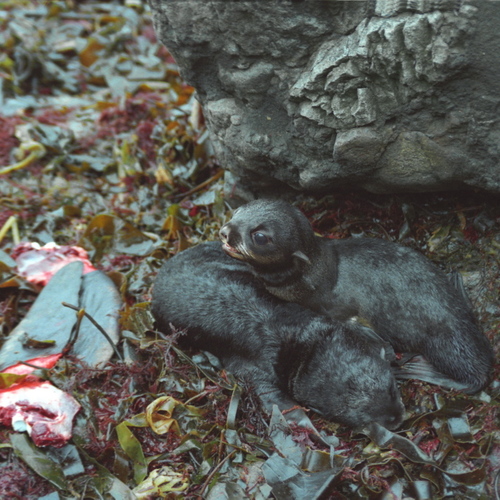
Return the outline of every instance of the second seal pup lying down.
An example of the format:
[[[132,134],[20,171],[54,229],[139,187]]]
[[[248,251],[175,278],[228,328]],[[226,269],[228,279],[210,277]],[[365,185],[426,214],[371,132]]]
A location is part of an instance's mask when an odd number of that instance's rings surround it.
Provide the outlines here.
[[[153,291],[152,312],[161,331],[170,332],[169,324],[188,330],[183,343],[195,348],[206,350],[217,356],[229,371],[253,385],[268,410],[276,403],[281,410],[292,408],[298,403],[311,408],[331,420],[357,427],[376,422],[390,429],[396,428],[401,424],[404,408],[382,344],[365,336],[363,326],[340,324],[297,305],[280,301],[269,294],[255,279],[245,264],[235,261],[224,254],[218,241],[199,245],[178,254],[164,263],[156,279]]]
[[[448,377],[454,382],[452,386],[471,393],[479,391],[488,384],[493,364],[493,353],[489,342],[480,330],[465,298],[433,263],[416,251],[384,240],[368,238],[355,238],[344,240],[331,240],[315,236],[309,221],[298,209],[283,201],[257,200],[236,209],[232,218],[220,231],[224,251],[232,257],[250,264],[256,276],[274,296],[325,314],[334,319],[343,321],[356,316],[368,321],[375,331],[398,351],[423,355],[432,366],[426,366],[427,378],[420,378],[440,383]]]

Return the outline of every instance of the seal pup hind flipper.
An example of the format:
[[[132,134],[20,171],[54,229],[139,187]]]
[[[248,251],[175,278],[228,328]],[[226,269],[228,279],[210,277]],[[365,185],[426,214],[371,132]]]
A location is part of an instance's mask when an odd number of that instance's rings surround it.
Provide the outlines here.
[[[391,429],[397,428],[402,421],[404,409],[389,362],[379,344],[352,332],[356,325],[341,324],[297,305],[281,301],[270,295],[254,277],[246,264],[230,258],[222,251],[217,241],[196,246],[178,254],[164,263],[156,279],[152,300],[152,311],[160,330],[168,332],[170,324],[188,331],[180,340],[186,345],[211,352],[220,359],[224,367],[253,386],[269,410],[274,403],[284,410],[300,404],[313,408],[329,419],[358,428],[373,420]]]
[[[373,238],[352,238],[344,240],[332,240],[315,236],[307,218],[296,208],[281,200],[256,200],[237,209],[232,218],[220,231],[224,251],[230,256],[248,263],[269,292],[280,298],[328,315],[333,319],[344,321],[353,316],[361,317],[369,323],[378,334],[398,351],[423,355],[438,373],[457,382],[465,392],[474,393],[485,387],[490,381],[494,358],[491,346],[479,327],[468,303],[462,294],[432,262],[416,251],[391,242]],[[296,257],[298,252],[305,255],[308,261]]]
[[[409,360],[398,366],[393,367],[393,372],[397,380],[416,379],[431,383],[445,388],[468,392],[469,386],[459,382],[439,372],[422,356],[417,355],[409,358]]]

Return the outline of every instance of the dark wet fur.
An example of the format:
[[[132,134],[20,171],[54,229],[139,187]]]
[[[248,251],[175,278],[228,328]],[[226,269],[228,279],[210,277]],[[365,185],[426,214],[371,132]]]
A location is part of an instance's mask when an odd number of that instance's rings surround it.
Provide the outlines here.
[[[467,299],[433,263],[416,251],[385,240],[366,238],[354,238],[343,240],[332,240],[316,237],[306,217],[296,208],[283,201],[258,200],[237,209],[231,221],[221,230],[221,238],[233,247],[246,252],[253,257],[244,259],[252,265],[255,274],[272,294],[285,300],[294,302],[343,322],[353,316],[361,317],[371,325],[375,331],[398,351],[423,355],[434,368],[436,384],[448,377],[457,383],[449,385],[471,393],[479,391],[489,383],[494,359],[491,346],[479,328]],[[265,233],[272,240],[267,245],[256,245],[251,236],[257,231]],[[432,381],[432,368],[427,364],[427,378],[422,379]],[[407,372],[418,377],[418,368]]]
[[[230,258],[223,253],[218,242],[212,242],[189,249],[166,261],[159,273],[153,290],[152,311],[161,330],[169,333],[171,324],[188,332],[180,337],[186,345],[211,352],[220,359],[225,368],[253,385],[267,408],[276,403],[282,410],[293,407],[296,403],[312,408],[331,420],[357,427],[375,421],[389,428],[396,428],[401,422],[404,409],[382,343],[370,339],[359,325],[343,325],[297,305],[281,301],[271,296],[252,275],[248,266]]]

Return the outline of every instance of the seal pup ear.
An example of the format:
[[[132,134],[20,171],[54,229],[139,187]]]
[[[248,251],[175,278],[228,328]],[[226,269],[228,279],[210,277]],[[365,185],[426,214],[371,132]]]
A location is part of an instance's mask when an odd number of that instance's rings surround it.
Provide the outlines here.
[[[298,259],[302,260],[308,264],[311,264],[311,262],[309,258],[302,252],[298,250],[299,251],[295,251],[292,255],[293,257],[297,257]]]

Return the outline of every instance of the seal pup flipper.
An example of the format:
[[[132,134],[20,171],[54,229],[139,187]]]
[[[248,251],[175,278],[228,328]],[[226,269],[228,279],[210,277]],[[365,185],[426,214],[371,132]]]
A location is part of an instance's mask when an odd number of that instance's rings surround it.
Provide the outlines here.
[[[468,393],[473,393],[477,391],[471,391],[470,385],[459,382],[451,378],[440,372],[422,356],[414,353],[403,353],[401,359],[398,360],[393,348],[389,343],[385,341],[373,330],[359,323],[357,318],[351,318],[349,322],[356,334],[364,336],[367,340],[380,344],[381,348],[381,356],[391,362],[394,376],[399,380],[416,379],[446,388],[458,390]]]
[[[404,364],[393,368],[393,372],[396,378],[401,380],[416,379],[446,388],[453,389],[473,394],[477,390],[472,390],[468,384],[461,383],[439,372],[422,356],[416,355]]]

